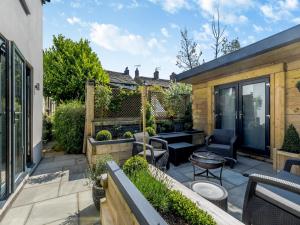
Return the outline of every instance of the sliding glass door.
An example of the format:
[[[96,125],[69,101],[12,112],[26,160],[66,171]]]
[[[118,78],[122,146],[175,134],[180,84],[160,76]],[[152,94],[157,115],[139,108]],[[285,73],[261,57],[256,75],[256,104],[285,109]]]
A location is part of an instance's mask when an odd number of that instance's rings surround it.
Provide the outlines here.
[[[262,78],[253,80],[237,82],[232,84],[219,86],[215,88],[215,127],[221,129],[230,129],[234,130],[239,139],[240,148],[251,150],[264,155],[269,155],[269,78]]]
[[[7,81],[8,77],[7,64],[8,66],[7,55],[7,44],[5,40],[0,37],[0,149],[0,200],[4,198],[5,198],[7,191],[7,164],[8,142],[8,128],[7,124],[8,120],[7,105],[8,100],[7,93],[7,86],[8,82]]]
[[[12,95],[13,107],[13,149],[14,169],[14,173],[15,181],[17,182],[20,176],[25,169],[24,160],[24,154],[25,142],[24,144],[25,136],[25,121],[24,116],[25,108],[24,87],[25,67],[25,63],[24,59],[18,50],[14,46],[13,51],[13,70],[12,83],[13,91]]]

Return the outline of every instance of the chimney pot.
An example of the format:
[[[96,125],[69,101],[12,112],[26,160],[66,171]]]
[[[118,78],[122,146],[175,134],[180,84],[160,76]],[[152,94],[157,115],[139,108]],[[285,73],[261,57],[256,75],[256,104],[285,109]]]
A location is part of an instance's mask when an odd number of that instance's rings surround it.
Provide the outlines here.
[[[135,73],[135,78],[138,78],[139,76],[139,72],[138,68],[136,68]]]
[[[126,67],[124,73],[124,75],[129,75],[129,71],[128,67]]]
[[[159,78],[159,71],[156,69],[154,73],[154,79],[158,80]]]
[[[175,78],[176,74],[177,73],[173,72],[172,73],[170,76],[170,80],[172,81],[176,81],[176,76]]]

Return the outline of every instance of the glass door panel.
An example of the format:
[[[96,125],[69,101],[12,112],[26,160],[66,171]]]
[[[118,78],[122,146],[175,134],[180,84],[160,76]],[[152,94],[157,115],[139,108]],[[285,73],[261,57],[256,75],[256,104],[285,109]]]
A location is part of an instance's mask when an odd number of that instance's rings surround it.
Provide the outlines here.
[[[14,170],[15,180],[17,180],[19,176],[24,170],[24,99],[23,95],[24,91],[24,61],[20,55],[15,50],[14,59],[14,67],[13,88],[14,90],[13,95],[14,103],[13,101],[14,111],[14,133],[13,137],[14,147],[14,163],[15,161]]]
[[[261,82],[259,83],[254,83],[241,86],[241,112],[240,110],[241,127],[242,145],[245,147],[251,148],[259,150],[265,150],[266,146],[266,82]]]
[[[227,88],[219,88],[217,91],[218,99],[217,97],[216,118],[216,128],[223,129],[230,129],[235,130],[236,128],[236,119],[237,99],[237,91],[236,87],[229,87]]]
[[[7,151],[8,147],[7,138],[7,59],[6,55],[7,57],[6,41],[0,38],[0,149],[0,185],[0,199],[4,199],[6,192],[7,169]]]

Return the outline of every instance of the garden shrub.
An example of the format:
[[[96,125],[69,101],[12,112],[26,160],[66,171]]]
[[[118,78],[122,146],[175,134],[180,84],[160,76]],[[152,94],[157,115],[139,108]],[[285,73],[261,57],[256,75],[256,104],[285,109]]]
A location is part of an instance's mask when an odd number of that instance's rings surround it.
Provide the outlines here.
[[[164,176],[156,174],[152,175],[149,171],[147,161],[143,158],[139,156],[134,156],[127,160],[123,166],[123,170],[132,182],[137,188],[152,205],[154,208],[163,214],[168,213],[174,214],[180,217],[186,221],[190,225],[216,225],[216,223],[211,215],[197,207],[196,203],[195,203],[188,198],[183,195],[178,191],[170,190],[170,184],[168,184],[168,179]]]
[[[43,118],[43,125],[42,136],[42,140],[45,142],[51,141],[52,139],[53,133],[52,135],[52,130],[53,126],[52,121],[50,116],[44,115]]]
[[[111,135],[110,131],[106,130],[103,130],[99,131],[96,135],[96,140],[99,141],[105,141],[110,140],[112,139],[112,135]]]
[[[155,129],[151,127],[147,127],[146,130],[150,137],[157,135],[156,134],[156,133]]]
[[[56,139],[59,145],[63,148],[65,152],[70,153],[81,153],[82,151],[84,133],[85,113],[85,108],[80,102],[76,101],[72,101],[70,102],[61,104],[57,108],[55,113],[53,122],[55,139]]]
[[[147,160],[142,157],[138,155],[137,155],[130,158],[124,163],[123,168],[124,173],[128,176],[130,176],[135,173],[143,170],[147,171],[148,169],[148,164]]]
[[[155,130],[156,130],[155,117],[153,116],[153,112],[152,107],[150,103],[147,103],[146,106],[146,116],[145,114],[146,120],[146,127],[151,127]]]
[[[173,121],[169,120],[166,120],[162,122],[161,125],[161,132],[173,132],[175,129]]]
[[[125,139],[129,139],[133,138],[133,134],[129,131],[128,131],[124,133],[123,136]]]
[[[282,149],[288,152],[296,153],[300,153],[300,140],[299,135],[296,129],[293,125],[294,124],[290,124],[287,130],[286,131],[283,144],[282,147]]]

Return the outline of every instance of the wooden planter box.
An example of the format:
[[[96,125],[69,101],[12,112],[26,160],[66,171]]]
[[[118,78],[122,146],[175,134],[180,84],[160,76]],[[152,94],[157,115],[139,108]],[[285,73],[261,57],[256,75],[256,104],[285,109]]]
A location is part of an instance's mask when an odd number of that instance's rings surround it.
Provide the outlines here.
[[[273,149],[273,168],[276,170],[283,170],[285,163],[287,159],[300,159],[300,154],[292,153],[280,150],[276,149]],[[300,170],[299,166],[293,166],[291,172],[297,175],[300,175]]]

